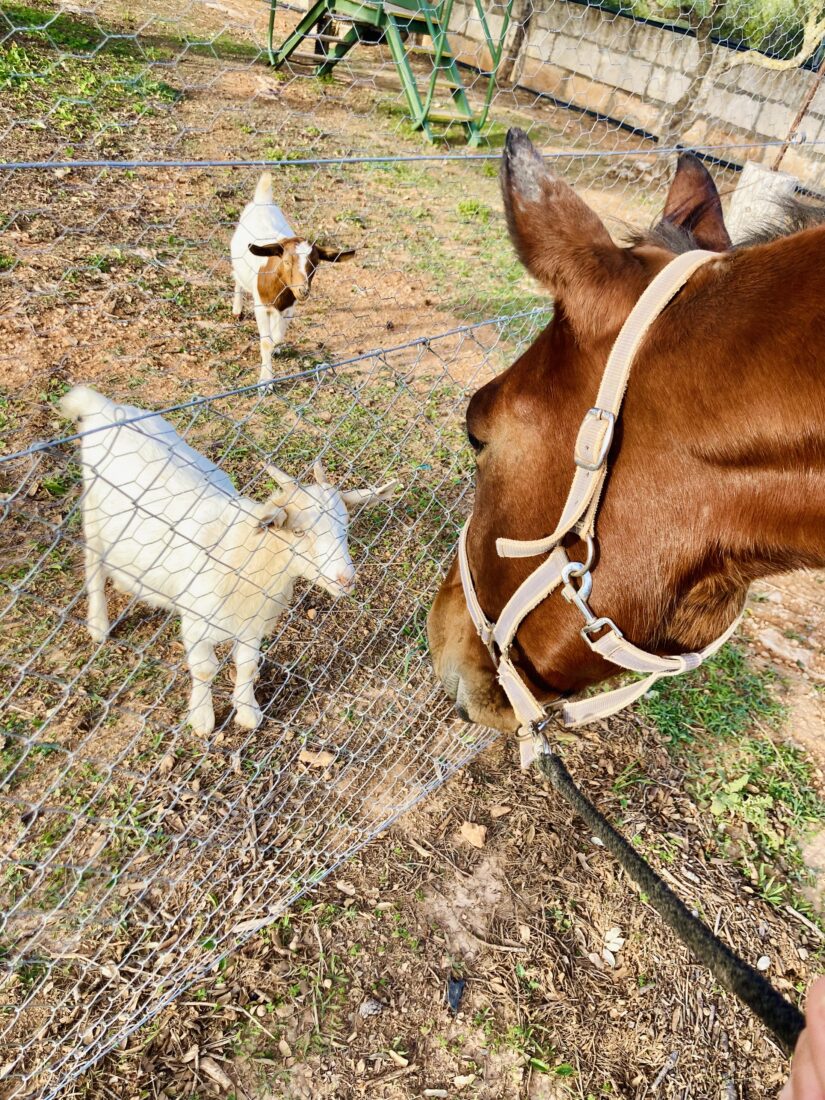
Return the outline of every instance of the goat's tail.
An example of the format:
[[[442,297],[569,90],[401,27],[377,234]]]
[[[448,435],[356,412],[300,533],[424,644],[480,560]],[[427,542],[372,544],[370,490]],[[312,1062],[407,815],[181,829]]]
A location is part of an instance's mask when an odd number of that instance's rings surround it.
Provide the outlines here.
[[[61,411],[65,417],[77,421],[84,417],[102,412],[114,406],[112,402],[93,388],[79,384],[66,393],[60,400],[59,404]]]
[[[269,172],[264,172],[259,179],[254,196],[254,202],[258,205],[271,205],[274,203],[272,174]]]

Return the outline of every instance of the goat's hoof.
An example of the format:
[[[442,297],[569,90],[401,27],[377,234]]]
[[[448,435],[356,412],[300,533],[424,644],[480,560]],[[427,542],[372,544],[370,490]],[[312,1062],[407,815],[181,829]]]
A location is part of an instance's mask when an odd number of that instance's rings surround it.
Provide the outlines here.
[[[107,640],[109,632],[109,628],[108,624],[104,627],[97,624],[88,623],[87,626],[88,632],[93,642],[97,644],[101,644]]]
[[[213,732],[215,724],[214,710],[210,707],[200,707],[190,711],[187,720],[189,725],[195,734],[201,736],[207,736]]]
[[[254,730],[261,724],[263,717],[260,708],[247,705],[237,706],[234,720],[235,724],[245,729]]]
[[[233,309],[232,314],[234,321],[238,322],[242,320],[244,315],[243,310],[236,312]]]

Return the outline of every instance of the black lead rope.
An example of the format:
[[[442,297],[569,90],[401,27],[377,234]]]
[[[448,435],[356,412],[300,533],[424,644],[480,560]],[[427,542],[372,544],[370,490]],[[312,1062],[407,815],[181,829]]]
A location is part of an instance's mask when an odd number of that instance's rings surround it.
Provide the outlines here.
[[[627,872],[649,897],[651,903],[666,923],[710,971],[722,985],[732,992],[756,1014],[770,1030],[787,1054],[791,1054],[805,1025],[803,1014],[788,1001],[759,973],[732,951],[699,920],[668,887],[661,878],[579,790],[559,757],[552,753],[542,753],[537,759],[539,769],[557,791],[571,805]]]

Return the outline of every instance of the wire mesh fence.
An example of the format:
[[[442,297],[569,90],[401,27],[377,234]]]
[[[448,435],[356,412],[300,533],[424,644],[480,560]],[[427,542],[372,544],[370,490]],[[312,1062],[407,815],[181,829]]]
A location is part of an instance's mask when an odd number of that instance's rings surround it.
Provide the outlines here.
[[[497,203],[496,160],[507,125],[522,124],[616,231],[651,221],[661,207],[675,149],[686,142],[727,166],[779,157],[813,189],[820,183],[825,107],[818,81],[820,14],[734,4],[606,10],[570,3],[440,7],[472,117],[482,120],[474,147],[464,118],[442,118],[457,99],[449,83],[428,95],[434,57],[414,28],[401,39],[409,69],[402,70],[385,34],[361,34],[329,74],[313,75],[341,35],[326,24],[277,70],[267,63],[269,5],[250,0],[226,4],[142,5],[140,15],[103,0],[95,5],[3,4],[0,10],[0,211],[0,425],[4,434],[0,473],[0,1089],[5,1097],[56,1096],[107,1051],[117,1048],[201,975],[489,743],[490,734],[455,723],[428,667],[423,621],[470,505],[471,465],[461,431],[468,394],[511,362],[545,325],[549,309],[512,256]],[[200,739],[186,724],[189,673],[174,614],[110,591],[111,636],[95,643],[86,631],[79,443],[58,402],[75,382],[89,382],[110,398],[164,414],[189,445],[225,472],[239,491],[260,502],[271,490],[267,463],[305,480],[320,457],[336,483],[351,488],[398,478],[403,487],[391,504],[353,515],[349,543],[360,580],[354,596],[337,601],[306,584],[267,640],[258,691],[264,722],[252,733],[233,723],[229,650],[219,651],[215,731]],[[354,264],[321,271],[281,350],[273,388],[257,387],[258,343],[253,321],[232,322],[228,241],[264,163],[273,166],[276,197],[298,233],[357,250]],[[276,52],[303,16],[294,6],[276,6],[272,42]],[[428,146],[406,82],[410,74],[433,119]],[[721,189],[732,190],[736,176],[719,167]]]

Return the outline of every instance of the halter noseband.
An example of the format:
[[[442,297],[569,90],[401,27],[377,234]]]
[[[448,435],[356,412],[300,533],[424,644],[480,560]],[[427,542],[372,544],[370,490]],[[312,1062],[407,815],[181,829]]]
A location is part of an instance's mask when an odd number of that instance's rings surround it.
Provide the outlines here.
[[[471,515],[461,531],[458,551],[460,575],[470,618],[497,668],[498,679],[520,723],[518,735],[522,767],[527,767],[547,745],[543,732],[554,714],[569,729],[615,714],[644,694],[661,678],[691,671],[720,649],[737,628],[741,615],[717,639],[698,652],[672,656],[654,655],[630,643],[610,618],[594,614],[589,604],[592,583],[596,520],[607,468],[606,462],[634,358],[652,323],[697,269],[718,256],[713,252],[695,250],[675,258],[656,276],[642,294],[619,333],[608,359],[594,407],[588,410],[579,430],[574,453],[575,473],[557,528],[548,536],[535,540],[498,539],[496,545],[500,557],[529,557],[550,553],[546,560],[515,590],[495,623],[489,622],[479,603],[471,575],[466,545]],[[559,586],[565,599],[579,609],[585,621],[579,633],[592,650],[621,669],[643,674],[643,679],[582,699],[554,704],[552,714],[535,697],[514,668],[509,652],[522,620]],[[586,541],[588,552],[586,562],[570,561],[561,541],[571,533]]]

